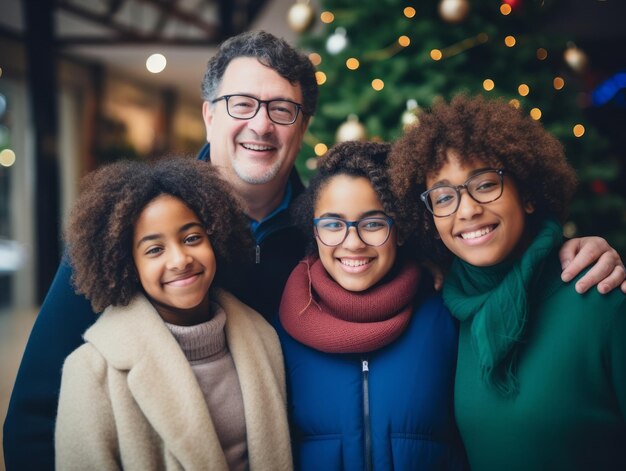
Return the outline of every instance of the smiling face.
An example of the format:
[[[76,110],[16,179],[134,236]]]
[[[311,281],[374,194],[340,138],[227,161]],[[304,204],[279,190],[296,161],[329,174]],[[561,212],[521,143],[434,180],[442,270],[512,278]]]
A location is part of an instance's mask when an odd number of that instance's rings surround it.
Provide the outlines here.
[[[503,194],[500,198],[489,203],[482,204],[475,201],[468,195],[466,190],[461,190],[461,198],[458,210],[448,217],[433,217],[436,228],[442,241],[450,251],[463,260],[475,266],[489,266],[502,262],[512,254],[523,249],[525,243],[526,215],[533,212],[532,205],[523,203],[514,181],[505,174]],[[471,176],[489,167],[480,161],[462,166],[455,151],[448,151],[448,160],[436,174],[428,176],[426,183],[429,189],[438,184],[461,185]]]
[[[194,212],[179,199],[169,195],[160,195],[153,200],[143,209],[134,226],[133,243],[133,259],[140,282],[146,294],[161,316],[167,322],[179,325],[193,325],[210,319],[208,291],[216,271],[216,262],[214,253],[207,234],[199,219]]]
[[[316,239],[320,259],[328,274],[344,289],[357,292],[364,291],[378,283],[392,268],[396,259],[397,245],[396,229],[392,226],[392,231],[386,242],[378,247],[369,246],[362,242],[356,233],[356,229],[351,227],[344,242],[334,247],[326,246]],[[383,207],[369,180],[363,177],[354,177],[346,175],[337,175],[328,180],[320,190],[314,209],[314,217],[337,217],[352,221],[368,217],[385,215]]]
[[[225,178],[235,186],[275,184],[277,188],[284,188],[302,142],[308,119],[300,113],[295,123],[288,125],[281,125],[274,123],[269,119],[266,109],[266,105],[262,105],[255,117],[248,120],[235,119],[228,115],[225,100],[221,100],[215,104],[203,103],[203,114],[207,135],[207,141],[211,143],[211,163],[222,168]],[[237,94],[249,95],[261,100],[284,99],[302,104],[302,94],[300,85],[291,83],[271,68],[263,65],[254,57],[240,57],[231,61],[227,67],[222,78],[218,96]]]

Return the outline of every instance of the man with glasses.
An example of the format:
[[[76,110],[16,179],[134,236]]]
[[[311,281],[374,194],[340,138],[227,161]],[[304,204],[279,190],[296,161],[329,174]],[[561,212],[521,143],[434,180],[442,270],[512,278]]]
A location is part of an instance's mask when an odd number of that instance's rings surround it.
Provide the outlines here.
[[[241,289],[236,293],[242,300],[267,317],[275,315],[285,281],[305,251],[303,238],[291,221],[288,211],[291,202],[304,188],[293,167],[311,116],[315,113],[318,93],[314,67],[306,56],[296,50],[285,41],[265,32],[246,32],[224,42],[215,56],[210,59],[202,84],[202,112],[207,134],[207,142],[198,157],[219,167],[243,202],[256,242],[255,261],[241,271]],[[60,266],[31,333],[15,384],[4,427],[4,455],[7,469],[54,469],[54,427],[62,364],[66,356],[82,343],[82,334],[95,320],[96,316],[85,298],[74,293],[71,283],[71,268],[65,259]],[[601,239],[595,238],[580,252],[579,241],[570,243],[567,257],[576,259],[570,266],[572,272],[577,272],[594,260],[601,258],[588,281],[590,286],[606,277],[620,261],[616,253]],[[622,279],[610,279],[612,287],[618,286]]]

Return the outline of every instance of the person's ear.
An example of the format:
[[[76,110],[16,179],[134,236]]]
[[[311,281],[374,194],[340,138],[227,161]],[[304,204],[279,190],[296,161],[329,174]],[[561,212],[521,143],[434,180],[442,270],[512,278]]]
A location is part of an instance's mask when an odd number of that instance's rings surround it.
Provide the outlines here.
[[[523,205],[524,211],[527,214],[532,214],[535,210],[533,203],[529,200],[526,200]]]
[[[204,101],[202,107],[202,112],[203,120],[205,125],[206,135],[207,142],[210,142],[210,137],[212,129],[212,125],[214,117],[214,108],[212,104],[207,101]]]

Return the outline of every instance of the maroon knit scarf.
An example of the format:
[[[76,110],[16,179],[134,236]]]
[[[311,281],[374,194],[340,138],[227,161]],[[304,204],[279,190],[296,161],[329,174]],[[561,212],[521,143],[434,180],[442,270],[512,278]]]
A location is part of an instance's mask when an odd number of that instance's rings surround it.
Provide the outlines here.
[[[420,276],[418,266],[412,262],[404,262],[390,279],[363,292],[352,292],[344,289],[334,281],[326,271],[319,259],[307,258],[300,262],[288,279],[282,298],[279,313],[281,322],[287,332],[298,341],[317,350],[332,353],[360,353],[374,351],[392,342],[402,334],[409,322]]]

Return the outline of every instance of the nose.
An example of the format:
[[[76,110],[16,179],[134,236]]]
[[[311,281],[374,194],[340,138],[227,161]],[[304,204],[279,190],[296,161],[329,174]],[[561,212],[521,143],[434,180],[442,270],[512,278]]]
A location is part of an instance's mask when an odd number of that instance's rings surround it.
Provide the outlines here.
[[[457,212],[458,217],[464,219],[470,219],[477,215],[482,213],[483,209],[481,204],[476,201],[468,194],[467,190],[461,190],[460,194],[460,198],[459,205]]]
[[[167,262],[167,268],[174,270],[182,270],[186,268],[192,261],[192,257],[186,251],[184,246],[175,246],[169,248],[169,252]]]
[[[346,237],[342,244],[343,247],[349,250],[358,250],[364,248],[366,245],[361,239],[358,234],[356,227],[353,226],[348,228],[348,232]]]
[[[260,108],[255,116],[248,121],[248,127],[256,133],[257,135],[262,136],[268,133],[273,129],[274,123],[270,120],[266,103],[262,103]]]

